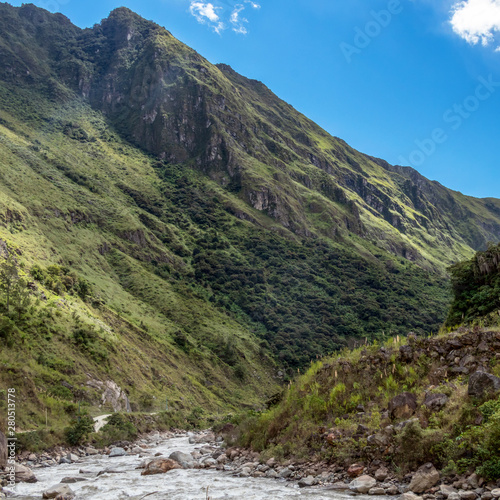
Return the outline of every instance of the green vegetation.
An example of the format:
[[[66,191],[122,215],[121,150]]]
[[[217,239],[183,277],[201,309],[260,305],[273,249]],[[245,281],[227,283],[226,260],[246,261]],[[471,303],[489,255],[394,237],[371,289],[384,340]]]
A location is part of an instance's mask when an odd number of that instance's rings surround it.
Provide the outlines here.
[[[470,260],[456,264],[450,268],[454,298],[446,323],[450,326],[459,325],[465,323],[472,323],[478,320],[490,324],[498,324],[499,317],[497,313],[500,309],[500,245],[490,244],[487,250],[483,252],[479,252]]]
[[[119,413],[113,413],[108,419],[100,434],[97,437],[101,445],[107,445],[121,441],[132,441],[136,439],[138,435],[138,430],[131,421],[126,418],[126,415]]]
[[[66,440],[70,445],[75,446],[79,445],[88,438],[89,434],[93,432],[94,428],[94,423],[92,418],[87,414],[79,414],[71,423],[69,427],[65,429],[65,434]]]

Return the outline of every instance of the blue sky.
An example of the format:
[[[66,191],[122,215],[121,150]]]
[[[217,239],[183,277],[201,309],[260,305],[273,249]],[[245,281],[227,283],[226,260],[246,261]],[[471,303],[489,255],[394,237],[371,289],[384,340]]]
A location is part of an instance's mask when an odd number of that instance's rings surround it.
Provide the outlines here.
[[[396,164],[410,164],[427,177],[466,194],[481,197],[500,197],[500,121],[500,0],[146,0],[35,0],[35,5],[65,14],[80,27],[89,27],[106,17],[112,9],[123,5],[167,28],[171,33],[214,63],[225,62],[245,76],[261,80],[279,96],[334,135],[342,138],[358,150]]]

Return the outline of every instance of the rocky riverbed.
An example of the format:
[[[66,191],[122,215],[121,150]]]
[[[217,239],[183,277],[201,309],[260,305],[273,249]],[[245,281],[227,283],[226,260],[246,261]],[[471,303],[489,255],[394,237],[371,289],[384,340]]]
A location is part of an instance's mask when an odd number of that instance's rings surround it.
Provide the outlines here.
[[[264,462],[256,452],[235,448],[225,448],[221,438],[209,431],[187,434],[181,431],[149,435],[133,443],[118,443],[116,447],[100,450],[93,448],[56,449],[51,453],[20,455],[17,476],[20,481],[13,489],[5,488],[3,494],[21,499],[52,498],[67,500],[71,498],[100,499],[142,498],[184,500],[192,499],[245,498],[249,499],[340,498],[355,495],[378,497],[403,495],[403,500],[492,500],[500,497],[499,484],[485,482],[474,474],[467,477],[456,477],[443,481],[439,472],[430,464],[426,464],[413,474],[398,478],[381,464],[373,463],[368,467],[353,463],[347,470],[325,462],[289,461],[281,463],[272,458]]]
[[[312,487],[302,484],[303,488],[291,477],[267,477],[259,468],[266,467],[270,470],[282,471],[284,467],[276,465],[272,466],[241,463],[246,459],[246,454],[233,451],[234,461],[227,456],[221,442],[210,432],[191,434],[174,432],[151,435],[132,444],[123,443],[111,449],[97,450],[92,448],[65,450],[56,450],[54,454],[30,455],[23,461],[19,483],[11,490],[6,489],[4,493],[15,498],[26,500],[45,498],[55,498],[59,500],[80,499],[140,499],[144,498],[177,500],[204,499],[272,499],[292,499],[300,497],[306,499],[342,499],[350,493],[327,488],[323,480],[311,481],[317,484]]]

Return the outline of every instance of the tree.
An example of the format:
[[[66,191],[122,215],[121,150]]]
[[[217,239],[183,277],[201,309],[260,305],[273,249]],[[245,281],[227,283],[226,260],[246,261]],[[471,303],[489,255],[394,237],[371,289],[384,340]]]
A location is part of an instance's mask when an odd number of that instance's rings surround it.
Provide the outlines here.
[[[15,260],[10,253],[7,254],[9,255],[0,262],[0,289],[5,297],[6,301],[6,306],[7,312],[9,312],[11,299],[19,283],[20,278],[18,272],[17,266]]]
[[[12,299],[13,305],[18,314],[18,318],[20,321],[22,315],[27,309],[31,303],[32,296],[27,282],[24,278],[20,278],[17,282],[13,290],[12,295]]]
[[[92,418],[88,414],[84,413],[73,419],[70,426],[65,429],[65,436],[68,443],[73,446],[77,446],[81,444],[88,436],[88,435],[94,431],[94,422]]]
[[[20,277],[18,270],[17,263],[14,257],[9,252],[8,256],[0,261],[0,291],[4,297],[7,314],[9,313],[12,305],[14,306],[20,319],[22,313],[29,305],[31,301],[31,295],[26,280]]]

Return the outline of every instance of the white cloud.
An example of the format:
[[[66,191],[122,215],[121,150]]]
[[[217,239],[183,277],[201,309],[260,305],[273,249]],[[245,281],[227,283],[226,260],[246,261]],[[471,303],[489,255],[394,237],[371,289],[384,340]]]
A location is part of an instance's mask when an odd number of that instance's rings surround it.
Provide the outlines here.
[[[191,1],[190,10],[191,14],[201,23],[210,25],[214,30],[215,32],[220,33],[225,27],[219,16],[216,11],[220,9],[220,7],[216,7],[211,3],[206,3],[199,1]]]
[[[245,0],[245,4],[246,3],[250,4],[252,8],[256,9],[260,9],[261,7],[260,5],[250,0]]]
[[[240,4],[235,7],[231,15],[230,19],[231,23],[235,24],[241,22],[239,17],[239,13],[244,10],[244,6]],[[247,21],[247,20],[243,18],[242,21]]]
[[[244,34],[249,33],[244,24],[249,22],[246,18],[240,17],[240,13],[245,9],[245,5],[239,4],[234,7],[230,17],[230,21],[233,26],[233,31],[237,33]]]
[[[474,45],[480,42],[483,46],[487,46],[492,43],[499,44],[500,40],[498,36],[500,33],[500,0],[462,0],[454,4],[452,12],[451,24],[454,31],[468,42]],[[500,44],[495,50],[500,51]]]
[[[240,16],[240,13],[245,10],[246,6],[243,4],[237,4],[234,8],[232,12],[230,17],[230,21],[233,26],[233,31],[240,34],[247,34],[248,31],[245,25],[249,20]],[[260,5],[250,0],[245,0],[244,4],[249,4],[252,8],[256,9],[260,9]]]
[[[241,3],[235,4],[229,15],[224,13],[225,8],[216,5],[221,1],[215,0],[215,4],[199,0],[190,0],[190,6],[189,11],[200,23],[209,25],[215,32],[220,33],[229,26],[235,33],[242,34],[248,34],[247,25],[249,20],[240,14],[248,7],[255,9],[260,9],[261,5],[252,0],[245,0]],[[225,2],[225,6],[228,7],[227,2]]]

